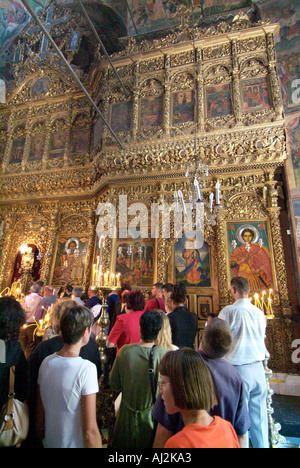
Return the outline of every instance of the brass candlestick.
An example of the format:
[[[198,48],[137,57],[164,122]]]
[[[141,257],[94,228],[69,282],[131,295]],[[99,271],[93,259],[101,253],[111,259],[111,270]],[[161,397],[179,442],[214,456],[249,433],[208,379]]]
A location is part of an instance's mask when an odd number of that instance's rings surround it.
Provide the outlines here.
[[[102,310],[101,315],[97,322],[100,328],[100,333],[96,336],[95,340],[98,345],[99,349],[100,357],[101,364],[105,364],[107,360],[107,357],[105,353],[107,336],[106,329],[106,328],[109,323],[109,318],[107,312],[107,305],[105,301],[102,306]]]
[[[280,424],[276,422],[274,418],[273,419],[274,410],[272,406],[272,397],[274,393],[270,385],[269,381],[272,376],[272,371],[268,367],[268,362],[270,358],[270,354],[266,348],[266,357],[264,361],[264,367],[266,376],[268,392],[267,397],[267,407],[269,428],[270,448],[299,448],[298,445],[288,441],[285,437],[280,434],[281,426]]]

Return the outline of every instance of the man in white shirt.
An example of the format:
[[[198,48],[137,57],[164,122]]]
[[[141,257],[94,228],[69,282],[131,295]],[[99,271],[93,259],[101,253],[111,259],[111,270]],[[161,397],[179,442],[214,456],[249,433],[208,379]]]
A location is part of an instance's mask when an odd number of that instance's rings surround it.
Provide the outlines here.
[[[25,297],[25,302],[24,306],[26,315],[26,322],[29,323],[34,323],[36,314],[38,312],[40,304],[43,298],[44,297],[40,294],[41,288],[41,287],[38,283],[34,283],[31,287],[30,289],[30,293]]]
[[[72,293],[72,299],[80,305],[85,305],[81,298],[82,296],[82,292],[83,292],[81,288],[79,287],[74,287]]]
[[[266,355],[265,340],[267,322],[263,312],[252,304],[249,298],[249,284],[247,280],[241,277],[236,277],[231,280],[231,293],[235,303],[224,308],[219,314],[219,318],[224,320],[229,324],[233,339],[232,347],[224,359],[228,360],[231,364],[235,366],[240,373],[244,383],[248,405],[248,409],[251,422],[250,435],[252,446],[255,448],[269,448],[269,436],[267,406],[267,385],[265,372],[263,364]]]
[[[43,297],[40,293],[41,289],[41,285],[36,282],[32,285],[30,289],[30,293],[26,296],[22,306],[25,312],[26,318],[26,324],[21,328],[19,338],[25,356],[27,360],[41,340],[41,337],[37,337],[35,333],[36,328],[36,324],[35,319],[41,303]]]

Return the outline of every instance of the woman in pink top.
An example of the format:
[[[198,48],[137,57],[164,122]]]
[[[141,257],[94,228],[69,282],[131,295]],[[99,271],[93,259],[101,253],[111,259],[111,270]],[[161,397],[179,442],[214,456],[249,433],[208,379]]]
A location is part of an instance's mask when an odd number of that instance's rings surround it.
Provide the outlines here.
[[[129,293],[128,301],[125,307],[126,313],[118,316],[114,325],[107,339],[106,346],[108,348],[112,348],[117,347],[117,354],[124,344],[138,343],[140,340],[139,319],[143,313],[144,305],[145,305],[143,293],[137,290]]]
[[[217,416],[213,417],[209,415],[208,411],[217,404],[212,377],[208,368],[205,362],[198,352],[189,348],[182,348],[178,350],[169,352],[163,356],[159,366],[159,370],[161,378],[160,385],[160,393],[164,402],[166,409],[169,414],[180,412],[182,415],[185,427],[169,439],[165,444],[165,448],[239,448],[239,444],[237,436],[231,424]]]

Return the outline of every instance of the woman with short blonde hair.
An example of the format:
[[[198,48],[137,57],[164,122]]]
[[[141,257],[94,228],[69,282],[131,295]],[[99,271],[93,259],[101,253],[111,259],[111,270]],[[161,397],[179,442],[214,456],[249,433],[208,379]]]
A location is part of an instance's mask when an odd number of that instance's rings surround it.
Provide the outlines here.
[[[49,320],[50,324],[48,328],[46,329],[43,337],[43,341],[54,337],[60,335],[60,321],[61,317],[65,310],[73,306],[78,305],[76,302],[68,298],[63,298],[51,305],[49,312]]]

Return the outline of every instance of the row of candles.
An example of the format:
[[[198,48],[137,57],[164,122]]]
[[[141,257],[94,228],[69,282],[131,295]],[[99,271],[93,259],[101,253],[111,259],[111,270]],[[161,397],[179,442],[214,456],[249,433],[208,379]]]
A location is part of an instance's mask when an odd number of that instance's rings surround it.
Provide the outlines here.
[[[262,291],[261,296],[257,293],[254,294],[254,305],[259,308],[265,313],[266,317],[270,319],[275,317],[274,316],[272,306],[272,296],[273,290],[271,289],[270,288],[268,294],[266,290]]]
[[[46,313],[43,319],[38,320],[37,322],[34,316],[33,318],[35,323],[22,325],[24,329],[25,329],[32,326],[36,326],[36,327],[33,334],[33,341],[35,337],[35,336],[42,337],[49,326],[50,324],[50,313],[51,307],[48,309],[44,309],[46,308],[42,307]]]
[[[97,264],[93,264],[92,281],[92,286],[105,287],[110,287],[112,288],[121,286],[120,277],[120,273],[115,274],[109,271],[102,273],[102,266],[101,266],[97,268]]]
[[[11,296],[15,297],[18,301],[22,301],[24,298],[25,297],[23,293],[22,292],[22,284],[20,283],[13,283],[12,287],[11,288],[7,287],[0,292],[0,297],[9,296]]]

